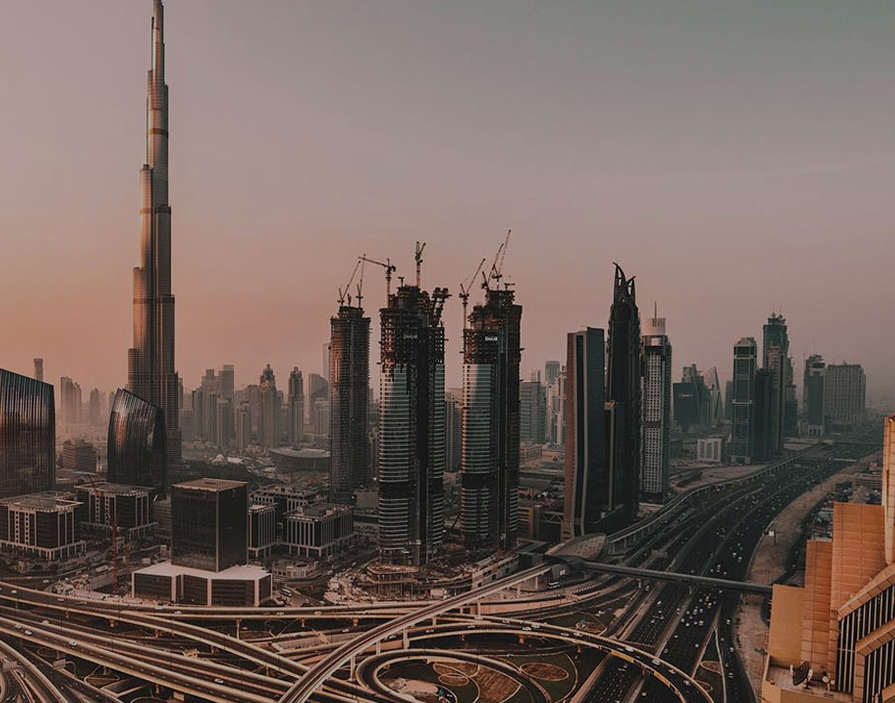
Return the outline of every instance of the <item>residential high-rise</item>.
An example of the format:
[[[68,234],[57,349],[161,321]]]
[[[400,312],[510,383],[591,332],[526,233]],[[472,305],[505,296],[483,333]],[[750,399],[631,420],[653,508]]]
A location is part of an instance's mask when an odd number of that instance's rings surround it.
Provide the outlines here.
[[[296,446],[303,440],[304,432],[304,392],[302,372],[295,366],[290,373],[287,398],[288,416],[288,441],[292,446]]]
[[[735,344],[734,350],[732,382],[733,382],[731,444],[731,460],[736,463],[751,463],[754,449],[755,431],[755,382],[757,354],[757,343],[753,337],[743,337]]]
[[[616,264],[615,270],[613,303],[610,311],[606,395],[608,401],[614,402],[619,441],[615,446],[615,453],[611,462],[616,475],[613,479],[614,503],[624,506],[629,518],[638,513],[640,488],[639,471],[640,467],[641,373],[641,338],[639,313],[636,303],[635,279],[627,279],[621,267]]]
[[[446,450],[445,471],[453,473],[459,472],[462,459],[462,389],[449,389],[445,394],[445,426]]]
[[[218,375],[221,397],[227,400],[233,400],[235,393],[235,370],[233,365],[225,364]]]
[[[0,369],[0,498],[8,498],[52,489],[55,482],[55,413],[54,390],[52,385]]]
[[[562,446],[564,442],[564,433],[566,390],[566,371],[564,367],[547,388],[546,412],[547,418],[546,430],[548,443],[552,446]]]
[[[604,381],[604,330],[595,328],[587,328],[581,331],[569,333],[567,337],[567,361],[565,369],[565,429],[564,504],[562,534],[564,540],[590,533],[602,517],[613,509],[614,477],[609,470],[605,422],[606,417]]]
[[[397,563],[422,564],[438,554],[442,548],[444,527],[443,478],[445,458],[444,417],[444,330],[441,324],[441,316],[447,289],[436,288],[431,295],[417,286],[403,285],[388,300],[388,306],[381,309],[381,345],[378,498],[380,554],[384,560]]]
[[[164,418],[162,409],[123,389],[119,389],[111,407],[107,445],[107,475],[109,482],[151,488],[156,495],[163,498],[167,493],[168,450],[167,452]]]
[[[541,381],[539,372],[532,372],[530,380],[521,382],[520,387],[520,441],[524,444],[544,444],[546,440],[546,391]]]
[[[306,416],[307,421],[310,425],[314,424],[315,405],[317,400],[329,401],[329,381],[319,374],[311,373],[308,374],[305,392]]]
[[[98,427],[102,426],[102,407],[101,409],[102,397],[101,392],[96,387],[90,391],[88,410],[89,424],[94,427]]]
[[[803,403],[805,423],[805,430],[808,436],[819,437],[825,435],[825,388],[826,366],[822,356],[813,353],[805,362],[803,382]]]
[[[543,380],[545,388],[550,388],[561,372],[561,363],[557,360],[549,360],[545,362],[544,378]]]
[[[171,211],[168,198],[168,89],[165,80],[164,12],[162,1],[155,0],[152,24],[152,65],[148,75],[148,92],[146,110],[146,162],[142,168],[140,181],[142,195],[140,265],[133,271],[133,346],[128,355],[128,392],[162,409],[167,438],[166,444],[170,463],[181,463],[181,435],[179,427],[179,380],[175,365],[175,337],[174,300],[171,284]]]
[[[461,532],[468,548],[512,548],[515,544],[518,520],[519,453],[520,445],[520,334],[522,307],[516,303],[514,290],[488,287],[485,302],[474,306],[464,330],[461,474]]]
[[[277,392],[275,376],[270,365],[268,363],[260,376],[259,387],[259,418],[258,429],[259,441],[262,449],[270,449],[278,446],[280,437],[280,404]]]
[[[251,422],[250,411],[248,402],[241,402],[237,409],[235,416],[235,440],[237,451],[244,452],[251,442]]]
[[[824,408],[832,431],[844,431],[853,427],[864,419],[866,412],[866,377],[862,366],[858,364],[849,364],[844,362],[840,364],[829,364],[826,368]]]
[[[330,490],[332,501],[349,502],[357,489],[368,485],[372,479],[368,451],[368,437],[370,318],[365,316],[362,307],[342,304],[339,308],[337,315],[331,318],[331,339],[329,347],[330,371],[330,425],[329,429],[331,460]]]
[[[666,332],[665,319],[654,316],[646,320],[642,339],[643,361],[641,439],[640,489],[642,498],[648,502],[662,502],[667,495],[669,486],[670,456],[672,348]]]
[[[34,376],[35,380],[42,382],[44,381],[44,360],[41,358],[34,358]]]
[[[81,423],[82,397],[82,393],[80,385],[67,376],[60,379],[60,408],[61,422],[66,425],[76,425]]]

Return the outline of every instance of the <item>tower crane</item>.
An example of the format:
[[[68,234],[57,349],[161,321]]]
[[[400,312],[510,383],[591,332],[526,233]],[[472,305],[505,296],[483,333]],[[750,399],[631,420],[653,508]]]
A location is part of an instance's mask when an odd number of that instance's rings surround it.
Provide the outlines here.
[[[387,258],[385,263],[369,258],[364,254],[359,257],[360,261],[371,263],[379,266],[385,269],[387,296],[386,302],[388,305],[388,301],[391,296],[391,286],[392,274],[396,271],[396,267],[390,263],[390,259]]]
[[[463,312],[463,327],[466,328],[467,322],[467,315],[468,301],[470,294],[470,290],[483,266],[487,258],[483,258],[478,265],[478,267],[472,275],[460,283],[460,291],[459,296],[462,302]]]
[[[421,265],[423,261],[422,254],[426,246],[426,242],[421,243],[417,240],[415,248],[416,279],[416,284],[417,288],[421,288]]]
[[[512,229],[508,230],[504,241],[498,248],[493,261],[489,272],[487,276],[483,273],[483,288],[487,290],[490,286],[490,281],[494,280],[498,289],[500,285],[500,281],[503,276],[502,271],[504,261]]]
[[[358,259],[350,278],[344,289],[340,287],[338,290],[339,294],[338,303],[339,301],[340,306],[344,306],[347,298],[348,305],[351,306],[351,296],[350,291],[351,285],[358,270],[363,264],[362,260]]]

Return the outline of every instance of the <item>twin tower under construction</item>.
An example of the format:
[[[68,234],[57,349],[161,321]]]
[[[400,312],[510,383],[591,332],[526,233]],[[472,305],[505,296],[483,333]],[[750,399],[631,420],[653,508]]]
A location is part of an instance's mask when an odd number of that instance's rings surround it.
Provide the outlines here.
[[[380,557],[388,563],[422,565],[441,554],[445,538],[444,472],[446,467],[445,334],[442,313],[449,293],[446,288],[423,291],[418,275],[416,285],[400,285],[394,293],[387,287],[387,305],[380,310],[381,333],[377,479]],[[485,301],[474,306],[464,323],[460,529],[465,547],[471,550],[513,547],[517,529],[520,424],[519,385],[521,307],[509,286],[500,287],[498,279],[484,276]],[[368,407],[370,321],[361,307],[341,298],[338,314],[331,319],[331,436],[332,458],[331,489],[334,499],[347,499],[355,489],[371,482],[364,410]],[[394,266],[374,262],[384,267],[389,284]]]

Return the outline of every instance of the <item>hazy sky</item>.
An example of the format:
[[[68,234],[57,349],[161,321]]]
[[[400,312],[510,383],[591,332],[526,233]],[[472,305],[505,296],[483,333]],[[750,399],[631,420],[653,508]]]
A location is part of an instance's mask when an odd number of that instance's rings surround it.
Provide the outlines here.
[[[729,377],[733,342],[742,335],[760,336],[762,323],[775,308],[788,318],[799,386],[803,357],[812,351],[866,365],[870,397],[894,396],[895,307],[893,301],[895,145],[895,3],[830,0],[621,0],[617,2],[423,1],[168,0],[166,8],[178,369],[190,388],[205,368],[235,363],[238,385],[254,381],[270,361],[283,385],[292,366],[318,372],[330,314],[359,253],[392,258],[410,278],[414,240],[427,240],[423,285],[447,285],[455,294],[446,311],[450,384],[458,384],[461,318],[457,284],[514,229],[505,268],[523,306],[523,370],[564,355],[565,333],[584,325],[606,326],[615,259],[637,278],[640,308],[667,317],[676,369],[693,361]],[[151,7],[150,0],[8,0],[0,51],[0,366],[31,374],[33,356],[44,356],[49,380],[70,374],[86,389],[124,384],[132,321],[132,267],[138,263],[138,173],[144,158],[144,115]],[[365,305],[372,311],[385,299],[382,272],[367,268]]]

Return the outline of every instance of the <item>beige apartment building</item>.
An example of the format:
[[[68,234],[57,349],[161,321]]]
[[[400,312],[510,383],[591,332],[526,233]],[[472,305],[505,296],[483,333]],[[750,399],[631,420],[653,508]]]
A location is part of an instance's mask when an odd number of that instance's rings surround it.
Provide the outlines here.
[[[804,587],[774,585],[767,658],[761,688],[763,703],[812,703],[823,700],[846,701],[853,703],[895,703],[895,414],[885,419],[882,505],[839,503],[834,504],[832,541],[811,540],[807,544]]]

